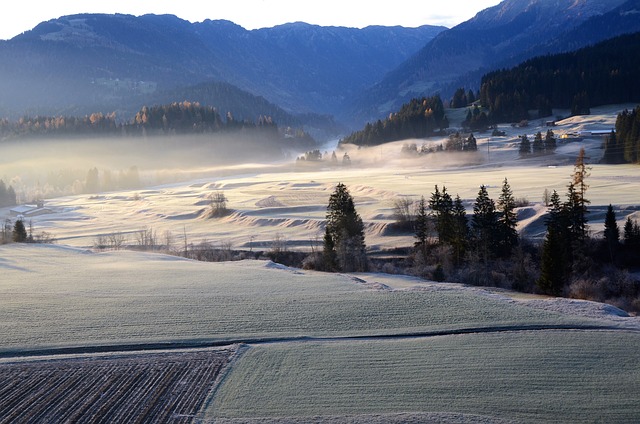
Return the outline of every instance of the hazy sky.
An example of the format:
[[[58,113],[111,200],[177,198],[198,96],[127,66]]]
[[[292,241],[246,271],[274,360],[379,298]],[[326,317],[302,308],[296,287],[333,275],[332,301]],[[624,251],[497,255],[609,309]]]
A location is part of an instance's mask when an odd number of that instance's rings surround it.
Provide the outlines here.
[[[206,19],[228,19],[248,29],[268,27],[289,22],[302,21],[313,24],[358,27],[373,25],[398,25],[413,27],[427,24],[451,27],[469,19],[482,9],[498,4],[502,0],[393,0],[389,1],[369,0],[328,0],[318,1],[290,0],[200,0],[196,1],[186,0],[105,0],[101,1],[71,0],[60,0],[34,3],[28,1],[14,2],[0,14],[0,39],[8,39],[32,28],[41,22],[67,15],[81,13],[121,13],[139,15],[148,13],[161,14],[172,14],[192,22],[202,21]]]

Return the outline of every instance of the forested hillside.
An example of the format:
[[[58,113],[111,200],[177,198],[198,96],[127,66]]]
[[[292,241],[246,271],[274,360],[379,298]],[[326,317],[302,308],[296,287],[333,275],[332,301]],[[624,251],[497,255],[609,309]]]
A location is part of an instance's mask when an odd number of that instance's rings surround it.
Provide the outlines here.
[[[414,99],[402,106],[399,112],[391,114],[388,118],[371,123],[367,123],[363,130],[355,132],[341,140],[340,144],[354,144],[360,146],[372,146],[392,141],[413,138],[421,138],[433,135],[448,127],[449,123],[445,115],[443,103],[439,95],[428,98]]]
[[[302,130],[289,127],[280,128],[270,116],[259,116],[254,120],[236,119],[230,112],[223,118],[216,108],[202,105],[196,102],[183,101],[149,107],[145,106],[127,123],[117,123],[115,114],[94,113],[83,117],[47,117],[39,116],[22,118],[14,123],[6,119],[0,120],[0,138],[5,139],[47,138],[78,136],[94,136],[98,137],[203,134],[243,131],[245,136],[252,134],[259,136],[268,141],[286,142],[289,146],[308,147],[316,145],[314,139]]]
[[[604,148],[603,162],[615,164],[624,163],[636,163],[640,162],[640,106],[630,111],[626,110],[619,114],[616,121],[616,130],[607,137]]]
[[[490,119],[494,122],[513,122],[529,118],[529,110],[536,110],[538,116],[550,116],[553,108],[571,109],[572,114],[588,114],[590,107],[607,104],[634,102],[640,101],[640,80],[637,73],[640,68],[640,32],[614,38],[598,44],[569,53],[538,57],[527,61],[512,69],[490,72],[483,77],[480,92],[481,105],[490,109]]]

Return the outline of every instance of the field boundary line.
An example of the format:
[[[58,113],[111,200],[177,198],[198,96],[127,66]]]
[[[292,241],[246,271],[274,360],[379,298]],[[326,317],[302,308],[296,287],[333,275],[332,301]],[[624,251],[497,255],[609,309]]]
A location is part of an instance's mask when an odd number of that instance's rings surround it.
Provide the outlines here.
[[[437,337],[444,336],[491,333],[545,331],[609,331],[633,333],[640,333],[640,329],[594,324],[587,325],[571,324],[533,324],[531,325],[505,325],[436,330],[419,331],[382,334],[367,334],[328,336],[295,336],[240,338],[234,339],[169,342],[159,342],[145,343],[66,347],[57,347],[38,349],[18,349],[0,352],[0,359],[39,357],[86,354],[121,353],[146,353],[161,351],[200,349],[230,346],[235,345],[257,345],[281,343],[307,342],[373,340],[394,340]]]

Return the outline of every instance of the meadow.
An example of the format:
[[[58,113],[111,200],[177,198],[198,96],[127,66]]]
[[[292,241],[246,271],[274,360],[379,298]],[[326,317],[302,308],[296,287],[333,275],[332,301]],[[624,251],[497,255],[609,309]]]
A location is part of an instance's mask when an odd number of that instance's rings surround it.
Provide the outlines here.
[[[258,418],[277,421],[302,421],[306,417],[340,418],[336,422],[348,422],[354,417],[380,414],[392,421],[395,414],[414,413],[414,422],[464,422],[482,418],[487,422],[500,421],[530,423],[634,422],[638,416],[637,400],[640,395],[638,362],[640,354],[630,347],[640,342],[640,334],[603,331],[509,331],[504,333],[453,335],[403,340],[295,343],[254,346],[244,352],[206,410],[205,418]]]

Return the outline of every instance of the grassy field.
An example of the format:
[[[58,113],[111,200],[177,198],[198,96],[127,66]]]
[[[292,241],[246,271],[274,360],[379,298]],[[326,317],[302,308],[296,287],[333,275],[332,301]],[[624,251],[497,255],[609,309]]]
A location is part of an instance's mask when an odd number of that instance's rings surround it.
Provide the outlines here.
[[[0,267],[3,277],[0,283],[0,332],[3,336],[0,354],[47,348],[185,341],[216,341],[278,337],[315,336],[346,336],[408,333],[481,327],[534,325],[586,325],[599,322],[582,317],[532,308],[483,291],[450,285],[424,287],[420,290],[379,290],[357,281],[352,276],[282,269],[270,262],[252,261],[221,263],[202,263],[169,256],[131,252],[94,253],[56,246],[0,246]]]
[[[312,417],[332,415],[335,422],[356,422],[355,416],[365,414],[376,416],[380,414],[410,413],[421,422],[431,417],[436,422],[464,422],[464,416],[486,417],[481,422],[504,419],[520,423],[582,423],[591,422],[624,423],[636,422],[640,416],[640,367],[639,334],[612,332],[547,331],[470,334],[397,341],[364,341],[274,344],[251,347],[242,355],[207,409],[205,418],[210,421],[223,418],[269,418],[278,421],[304,422]]]

